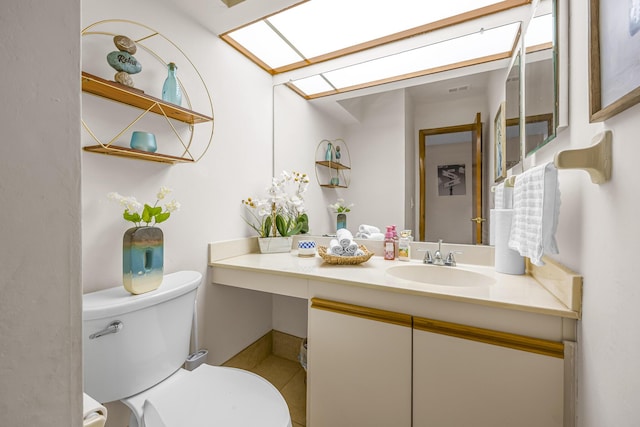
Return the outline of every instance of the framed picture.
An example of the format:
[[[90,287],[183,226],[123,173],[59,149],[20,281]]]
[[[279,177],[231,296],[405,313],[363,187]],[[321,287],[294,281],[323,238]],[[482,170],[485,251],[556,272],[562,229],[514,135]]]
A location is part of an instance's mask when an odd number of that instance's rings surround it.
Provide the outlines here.
[[[506,129],[505,122],[505,104],[503,101],[497,111],[494,121],[494,181],[497,182],[501,181],[506,178],[507,169],[506,164],[506,141],[505,136]]]
[[[640,63],[637,59],[640,55],[640,0],[590,0],[590,54],[589,58],[590,68],[590,122],[603,121],[627,109],[640,102]]]
[[[441,165],[437,166],[438,176],[438,196],[449,196],[466,195],[466,181],[465,164],[456,164],[452,165]]]

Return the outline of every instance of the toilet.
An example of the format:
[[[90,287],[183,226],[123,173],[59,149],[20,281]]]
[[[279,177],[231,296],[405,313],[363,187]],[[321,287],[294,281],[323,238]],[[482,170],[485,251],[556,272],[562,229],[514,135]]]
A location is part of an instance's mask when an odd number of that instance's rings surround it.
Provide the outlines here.
[[[182,368],[189,351],[195,296],[203,275],[194,271],[181,271],[164,276],[161,286],[156,290],[138,295],[132,295],[120,286],[83,295],[83,332],[84,392],[102,404],[120,399],[131,411],[129,427],[182,427],[186,426],[265,427],[292,427],[287,403],[277,389],[262,377],[244,370],[202,364],[191,372]]]

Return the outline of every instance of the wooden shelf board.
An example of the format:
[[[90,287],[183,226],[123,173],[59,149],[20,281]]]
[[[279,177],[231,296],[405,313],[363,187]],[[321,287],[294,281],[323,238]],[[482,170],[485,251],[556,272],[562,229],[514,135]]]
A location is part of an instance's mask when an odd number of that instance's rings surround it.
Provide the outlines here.
[[[213,121],[213,118],[167,102],[157,98],[145,94],[141,91],[129,88],[116,82],[106,80],[83,71],[82,74],[82,90],[86,92],[119,102],[145,110],[151,108],[151,112],[161,115],[163,114],[159,107],[160,104],[167,117],[191,124],[201,123]]]
[[[316,161],[316,164],[328,167],[333,169],[340,170],[350,170],[350,167],[343,165],[344,164],[328,161]]]
[[[85,151],[109,155],[113,155],[123,157],[133,158],[170,164],[181,163],[194,163],[194,160],[186,158],[168,155],[137,150],[129,148],[117,146],[111,146],[107,147],[100,145],[96,145],[92,146],[88,146],[82,147]]]
[[[324,184],[320,184],[321,187],[330,188],[348,188],[348,186],[342,185]]]

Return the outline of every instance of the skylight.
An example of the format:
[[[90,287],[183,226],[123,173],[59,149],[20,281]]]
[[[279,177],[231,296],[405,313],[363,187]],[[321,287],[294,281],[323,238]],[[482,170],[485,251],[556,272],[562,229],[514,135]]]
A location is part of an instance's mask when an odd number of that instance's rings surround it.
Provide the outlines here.
[[[275,14],[219,36],[272,75],[285,73],[312,65],[308,70],[283,75],[281,79],[289,79],[287,85],[304,97],[309,99],[506,58],[510,57],[520,35],[523,6],[531,5],[534,0],[396,0],[392,2],[377,0],[308,0]],[[536,50],[551,46],[553,18],[551,14],[534,18],[528,28],[527,46]]]
[[[380,45],[400,40],[530,3],[533,0],[456,0],[452,1],[402,0],[387,1],[373,0],[310,0],[244,27],[222,34],[221,38],[231,44],[263,68],[273,74],[288,71]]]
[[[445,67],[451,69],[510,57],[520,28],[520,22],[486,30],[377,59],[353,65],[306,78],[292,81],[288,84],[306,98],[311,98],[326,94],[343,92],[356,88],[414,77],[440,71]]]

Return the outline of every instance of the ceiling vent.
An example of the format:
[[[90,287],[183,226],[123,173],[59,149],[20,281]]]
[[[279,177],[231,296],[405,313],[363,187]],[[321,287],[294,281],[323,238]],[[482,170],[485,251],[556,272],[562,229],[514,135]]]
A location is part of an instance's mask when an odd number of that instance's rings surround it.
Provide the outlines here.
[[[448,89],[448,92],[451,93],[455,93],[469,90],[470,86],[471,85],[465,85],[457,87]]]

